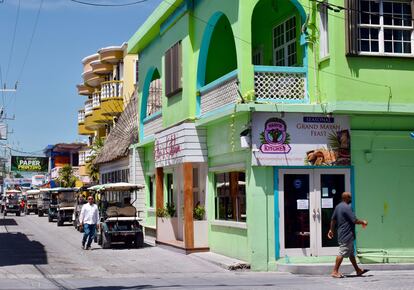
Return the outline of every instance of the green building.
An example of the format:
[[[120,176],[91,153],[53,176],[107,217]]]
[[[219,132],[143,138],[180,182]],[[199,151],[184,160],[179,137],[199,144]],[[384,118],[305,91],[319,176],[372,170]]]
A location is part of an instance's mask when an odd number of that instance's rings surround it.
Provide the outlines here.
[[[139,54],[138,77],[139,143],[133,146],[137,174],[143,178],[146,185],[146,230],[156,233],[157,243],[173,246],[187,252],[207,250],[247,261],[256,270],[274,270],[282,263],[331,261],[337,250],[336,239],[328,240],[326,236],[331,215],[343,191],[352,191],[355,213],[370,222],[366,229],[358,228],[356,242],[361,262],[405,262],[414,260],[414,230],[411,222],[414,217],[414,140],[409,136],[414,127],[414,60],[413,19],[410,1],[373,1],[351,0],[340,1],[256,0],[171,0],[162,2],[128,42],[128,54]]]

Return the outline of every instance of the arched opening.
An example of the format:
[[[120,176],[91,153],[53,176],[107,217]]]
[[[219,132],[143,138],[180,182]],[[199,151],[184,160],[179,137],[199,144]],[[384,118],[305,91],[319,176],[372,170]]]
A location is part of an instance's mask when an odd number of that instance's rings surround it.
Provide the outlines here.
[[[237,58],[235,41],[231,25],[227,17],[221,12],[216,12],[210,19],[206,27],[203,37],[200,53],[198,66],[197,85],[200,88],[229,73],[237,69]]]
[[[157,68],[151,67],[148,71],[143,85],[141,106],[140,111],[140,136],[141,140],[150,132],[144,132],[145,128],[144,123],[148,121],[152,117],[157,116],[161,114],[162,104],[162,87],[161,76]]]
[[[296,3],[296,0],[262,0],[257,3],[253,12],[252,21],[252,62],[254,65],[277,66],[303,66],[304,62],[305,52],[304,46],[301,45],[301,27],[305,20],[306,15],[299,3]]]

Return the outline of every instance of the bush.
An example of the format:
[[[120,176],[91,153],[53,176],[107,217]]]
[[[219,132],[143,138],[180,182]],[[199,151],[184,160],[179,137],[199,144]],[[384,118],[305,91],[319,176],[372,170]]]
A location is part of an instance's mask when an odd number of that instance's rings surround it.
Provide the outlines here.
[[[156,216],[159,217],[164,218],[162,217],[167,217],[168,215],[168,214],[165,208],[160,208],[156,210]]]
[[[166,206],[166,208],[165,208],[167,212],[169,217],[174,217],[176,212],[176,209],[174,203],[167,203]]]
[[[196,220],[203,220],[204,218],[205,212],[205,208],[203,206],[199,205],[198,205],[194,208],[193,213],[193,218]]]

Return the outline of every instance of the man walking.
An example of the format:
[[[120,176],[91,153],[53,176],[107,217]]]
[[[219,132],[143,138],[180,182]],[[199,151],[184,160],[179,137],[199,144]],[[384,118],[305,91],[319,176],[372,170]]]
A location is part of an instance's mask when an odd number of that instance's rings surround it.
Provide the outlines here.
[[[94,204],[94,199],[92,195],[87,198],[88,202],[82,206],[81,212],[79,218],[80,225],[84,228],[84,233],[82,241],[82,248],[90,251],[92,241],[95,235],[96,228],[99,220],[99,213],[98,208],[96,204]],[[86,248],[84,247],[86,243]]]
[[[369,270],[358,268],[354,254],[355,226],[355,224],[361,224],[364,228],[369,223],[365,220],[358,220],[353,212],[350,204],[352,200],[352,196],[350,192],[342,192],[342,202],[337,205],[331,219],[330,229],[328,233],[328,238],[331,239],[334,237],[334,231],[335,225],[337,226],[339,249],[339,253],[336,259],[335,265],[331,276],[335,278],[343,278],[344,276],[339,272],[339,268],[342,262],[344,257],[349,257],[350,260],[356,272],[357,276],[361,276]]]

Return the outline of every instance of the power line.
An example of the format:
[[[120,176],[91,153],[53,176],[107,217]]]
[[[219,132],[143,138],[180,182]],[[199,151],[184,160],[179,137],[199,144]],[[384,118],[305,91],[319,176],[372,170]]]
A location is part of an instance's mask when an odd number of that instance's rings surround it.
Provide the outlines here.
[[[128,3],[118,4],[109,4],[95,3],[83,1],[77,0],[70,0],[68,1],[74,2],[80,4],[91,6],[104,7],[118,7],[129,6],[138,4],[149,1],[150,0],[141,0]]]
[[[24,59],[21,69],[18,75],[18,77],[16,81],[16,87],[20,79],[22,76],[26,63],[30,53],[31,48],[34,38],[37,28],[40,14],[43,4],[44,0],[40,0],[40,4],[36,15],[35,21],[32,32],[28,47]]]
[[[7,82],[8,76],[9,71],[12,58],[14,49],[15,40],[17,32],[18,20],[19,20],[21,4],[21,0],[19,0],[15,23],[11,46],[10,51],[8,63],[6,71],[5,81]]]

